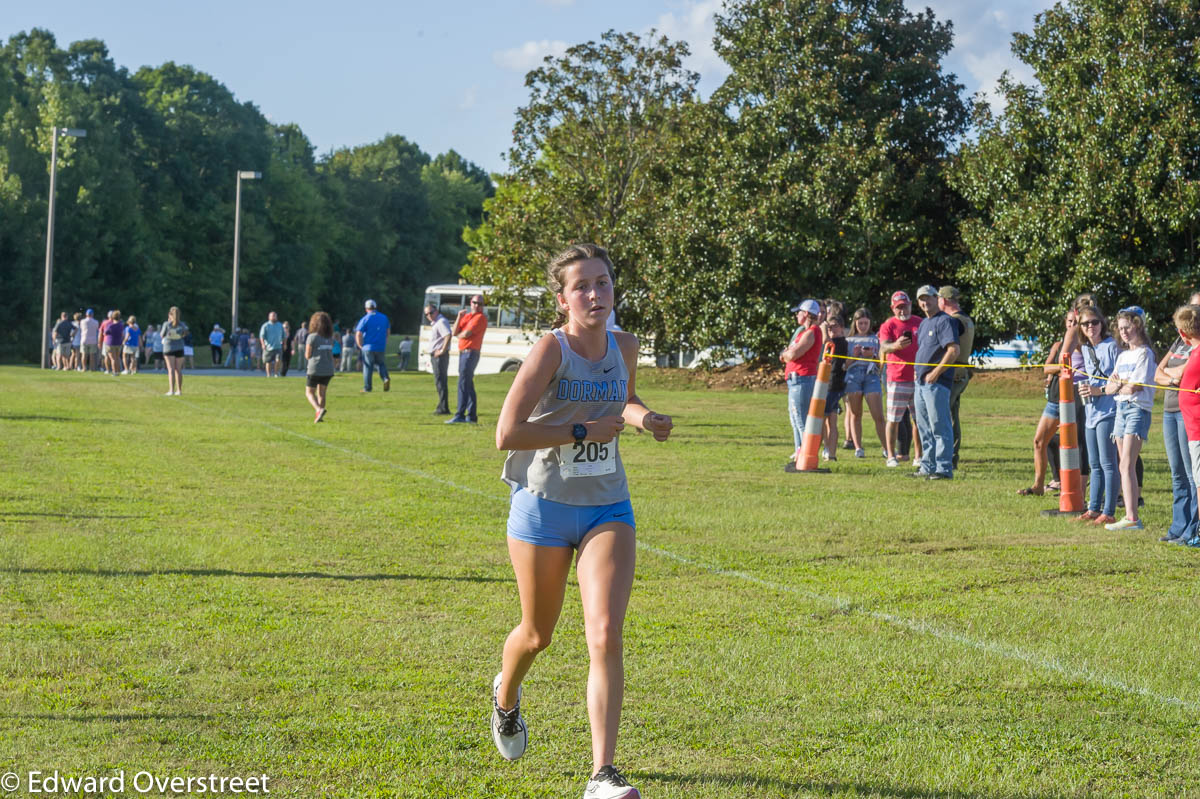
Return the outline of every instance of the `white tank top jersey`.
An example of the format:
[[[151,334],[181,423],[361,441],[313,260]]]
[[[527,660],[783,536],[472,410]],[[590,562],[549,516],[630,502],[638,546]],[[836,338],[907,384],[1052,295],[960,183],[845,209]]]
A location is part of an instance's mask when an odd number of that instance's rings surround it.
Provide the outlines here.
[[[619,436],[609,443],[583,442],[535,450],[513,450],[508,453],[501,478],[512,487],[527,490],[540,498],[576,506],[608,505],[629,499],[628,484],[618,448]],[[582,423],[602,417],[622,415],[628,399],[628,372],[624,359],[612,333],[607,333],[607,352],[601,360],[593,362],[582,357],[571,349],[562,330],[556,328],[552,333],[559,343],[562,358],[551,382],[529,417],[530,422],[549,425]]]

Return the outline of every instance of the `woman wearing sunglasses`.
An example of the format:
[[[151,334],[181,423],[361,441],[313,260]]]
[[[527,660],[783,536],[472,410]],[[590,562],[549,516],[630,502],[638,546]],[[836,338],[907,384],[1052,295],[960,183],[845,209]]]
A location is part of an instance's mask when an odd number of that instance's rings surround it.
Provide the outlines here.
[[[1118,353],[1117,347],[1109,333],[1107,321],[1098,307],[1091,305],[1079,309],[1076,343],[1082,357],[1084,378],[1077,386],[1085,408],[1085,439],[1091,471],[1088,509],[1076,519],[1097,525],[1113,523],[1118,489],[1117,470],[1117,449],[1112,437],[1116,419],[1116,404],[1113,397],[1105,393],[1105,387],[1115,366]]]

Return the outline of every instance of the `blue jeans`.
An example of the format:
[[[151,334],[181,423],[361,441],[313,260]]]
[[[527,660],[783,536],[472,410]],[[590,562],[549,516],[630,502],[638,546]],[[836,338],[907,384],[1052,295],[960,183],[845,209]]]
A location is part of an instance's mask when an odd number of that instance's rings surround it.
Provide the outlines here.
[[[381,379],[388,380],[389,376],[385,361],[385,352],[381,351],[371,351],[363,350],[361,359],[364,382],[364,390],[368,392],[372,391],[372,378],[376,367],[378,368]]]
[[[954,433],[950,404],[951,388],[940,383],[929,384],[918,379],[914,396],[915,416],[922,449],[921,471],[927,474],[939,474],[952,477]]]
[[[799,450],[802,445],[807,415],[815,385],[816,376],[801,376],[792,374],[787,378],[788,390],[788,411],[793,430],[795,450]]]
[[[477,399],[474,384],[474,373],[480,357],[480,350],[463,350],[460,353],[457,392],[457,407],[455,418],[466,419],[472,422],[477,421]]]
[[[1171,524],[1167,532],[1168,536],[1186,540],[1196,535],[1200,523],[1197,518],[1197,494],[1182,414],[1177,411],[1163,413],[1163,436],[1172,478],[1173,503]]]
[[[1111,438],[1115,423],[1115,416],[1111,416],[1097,422],[1094,427],[1085,427],[1085,437],[1091,471],[1089,482],[1089,511],[1110,516],[1114,515],[1119,485],[1117,470],[1118,457],[1116,444]]]

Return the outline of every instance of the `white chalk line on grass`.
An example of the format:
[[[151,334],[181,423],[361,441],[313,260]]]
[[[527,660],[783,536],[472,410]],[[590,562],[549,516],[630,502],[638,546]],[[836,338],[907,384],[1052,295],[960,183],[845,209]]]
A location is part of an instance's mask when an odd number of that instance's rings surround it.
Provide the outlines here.
[[[1200,710],[1200,704],[1131,684],[1089,668],[1077,666],[1005,643],[977,639],[922,620],[909,619],[885,612],[863,609],[850,601],[763,579],[747,573],[708,564],[681,556],[667,550],[638,542],[639,548],[682,564],[718,575],[731,577],[779,592],[799,596],[844,612],[865,616],[902,629],[958,644],[978,651],[1016,661],[1072,679],[1194,711]]]
[[[1087,667],[1073,665],[1058,658],[1029,651],[1006,643],[978,639],[922,620],[910,619],[880,611],[867,610],[848,600],[830,596],[761,578],[749,573],[698,561],[640,541],[636,545],[641,550],[711,574],[738,579],[770,590],[801,597],[843,612],[862,615],[901,629],[957,644],[966,648],[1014,661],[1068,678],[1195,712],[1200,710],[1200,704],[1133,684]],[[267,422],[220,409],[213,409],[180,399],[174,400],[194,409],[257,424],[277,432],[379,466],[396,470],[467,493],[507,504],[507,498],[448,480],[437,475],[378,458]]]

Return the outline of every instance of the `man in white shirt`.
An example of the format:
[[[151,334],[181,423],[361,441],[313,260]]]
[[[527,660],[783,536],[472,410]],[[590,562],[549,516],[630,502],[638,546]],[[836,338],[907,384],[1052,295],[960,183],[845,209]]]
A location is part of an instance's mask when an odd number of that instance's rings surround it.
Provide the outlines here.
[[[93,309],[88,308],[85,317],[80,323],[81,337],[81,351],[83,358],[83,371],[91,371],[95,369],[98,350],[100,322],[95,319]]]
[[[438,395],[438,404],[433,415],[449,415],[448,402],[447,375],[451,341],[451,325],[441,313],[437,305],[430,303],[425,310],[425,315],[432,327],[431,336],[431,365],[435,380],[435,384]]]

